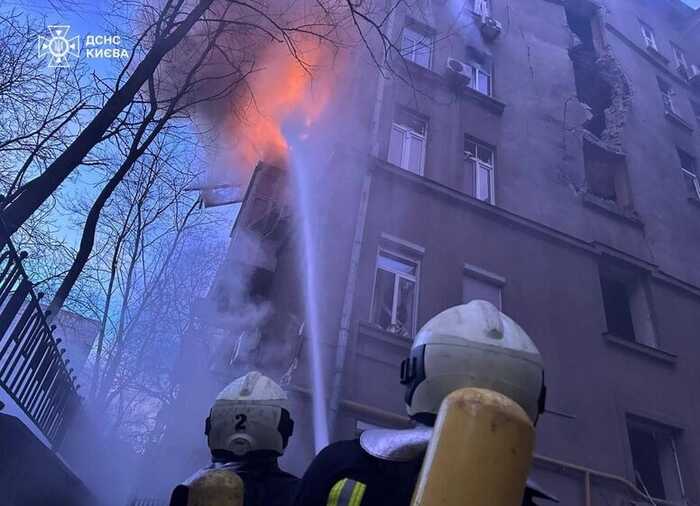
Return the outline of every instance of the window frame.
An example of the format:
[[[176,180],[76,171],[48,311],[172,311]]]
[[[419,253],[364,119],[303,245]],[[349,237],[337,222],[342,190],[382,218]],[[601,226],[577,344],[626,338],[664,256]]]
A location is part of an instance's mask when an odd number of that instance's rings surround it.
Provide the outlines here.
[[[677,116],[678,114],[674,100],[675,92],[672,86],[665,80],[659,77],[657,77],[658,86],[662,96],[662,100],[664,107],[664,111],[672,114]]]
[[[413,24],[409,23],[403,27],[401,34],[401,56],[405,59],[428,70],[432,70],[433,58],[433,53],[435,41],[435,36],[427,32],[427,30],[421,30]],[[428,59],[426,66],[416,60],[416,55],[421,45],[428,49]],[[413,39],[410,47],[405,47],[405,42],[406,38]],[[429,41],[428,45],[423,41]],[[411,52],[406,53],[407,50]]]
[[[471,61],[467,63],[472,69],[472,77],[469,84],[470,88],[477,92],[490,97],[493,95],[493,78],[492,74],[486,66]],[[487,92],[485,93],[480,89],[479,84],[484,79],[486,79],[487,85]]]
[[[407,110],[401,111],[407,114],[422,122],[424,129],[424,133],[417,132],[409,126],[399,123],[396,117],[399,111],[397,110],[392,121],[390,132],[387,154],[387,161],[409,172],[422,176],[424,175],[426,154],[427,150],[428,121],[419,115]],[[418,172],[411,170],[408,165],[408,160],[410,160],[411,146],[411,142],[407,142],[408,137],[422,139]],[[402,136],[401,157],[400,163],[397,164],[390,160],[392,136],[394,129],[400,130]]]
[[[641,32],[643,39],[647,48],[650,48],[658,52],[658,47],[655,35],[654,29],[648,24],[640,20],[640,24]]]
[[[600,287],[600,298],[605,326],[604,336],[612,336],[628,343],[655,350],[663,350],[660,338],[655,310],[653,289],[650,278],[650,272],[628,263],[623,260],[605,255],[598,264],[598,275]],[[626,336],[618,333],[617,324],[621,323],[619,312],[609,312],[608,309],[613,309],[606,302],[605,288],[604,283],[621,285],[624,290],[625,303],[630,321],[632,335]]]
[[[475,154],[469,153],[465,148],[463,151],[465,161],[470,160],[473,164],[474,169],[473,184],[473,197],[480,201],[489,203],[495,206],[495,181],[496,159],[496,150],[495,148],[472,137],[465,135],[464,141],[474,143],[476,150]],[[479,180],[479,168],[484,168],[489,174],[489,199],[483,199],[478,196]],[[490,161],[490,165],[483,161],[479,157],[479,146],[491,152]]]
[[[670,44],[674,58],[677,68],[682,68],[686,73],[689,72],[689,66],[687,62],[687,57],[685,51],[679,46],[672,42]]]
[[[408,339],[413,340],[417,327],[417,312],[419,297],[421,266],[421,259],[406,255],[395,249],[384,245],[380,245],[377,250],[374,266],[374,279],[372,285],[369,321],[375,325],[380,325],[375,320],[376,290],[377,290],[378,272],[380,269],[379,260],[382,255],[395,258],[407,264],[413,264],[415,267],[415,276],[410,276],[404,273],[390,271],[381,267],[381,269],[394,275],[394,282],[392,300],[392,304],[391,325],[395,326],[398,306],[398,291],[400,284],[399,280],[403,278],[413,282],[414,284],[414,298],[410,322],[411,328],[408,329]],[[405,338],[405,336],[382,329],[400,338]]]
[[[503,291],[507,282],[506,278],[494,273],[488,271],[477,266],[465,263],[463,267],[462,280],[462,299],[463,303],[466,303],[465,291],[464,288],[466,278],[479,282],[497,289],[498,293],[498,309],[503,312]]]
[[[677,147],[677,149],[679,160],[679,165],[683,177],[692,180],[695,190],[695,195],[689,195],[689,197],[700,201],[700,181],[698,175],[698,165],[697,158],[689,153]],[[692,166],[688,167],[684,167],[683,161],[685,156],[692,161]]]
[[[672,453],[672,472],[677,481],[678,492],[682,495],[680,501],[687,501],[688,497],[681,463],[682,459],[679,454],[678,447],[678,440],[684,429],[654,419],[645,414],[627,411],[624,416],[627,452],[632,473],[632,482],[637,483],[638,478],[636,474],[635,460],[630,435],[631,429],[641,432],[650,433],[655,444],[655,452],[659,458],[659,445],[656,434],[666,437],[670,443],[670,449]],[[665,482],[665,475],[669,470],[664,468],[661,458],[657,462],[659,467],[661,484],[664,489],[664,498],[656,497],[665,501],[673,502],[679,499],[669,498],[669,488],[671,484]]]
[[[475,14],[481,17],[490,17],[492,12],[490,0],[470,0],[471,6],[471,11]]]
[[[683,177],[686,177],[693,181],[694,186],[696,194],[694,195],[689,195],[689,198],[695,199],[700,201],[700,181],[697,175],[681,167],[681,170]]]

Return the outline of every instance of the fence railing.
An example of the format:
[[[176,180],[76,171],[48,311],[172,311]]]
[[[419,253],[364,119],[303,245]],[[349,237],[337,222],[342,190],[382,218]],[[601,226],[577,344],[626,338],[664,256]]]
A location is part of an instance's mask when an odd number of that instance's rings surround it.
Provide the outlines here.
[[[42,294],[36,295],[22,263],[27,253],[17,253],[9,237],[2,230],[0,224],[0,385],[12,399],[55,447],[61,442],[67,424],[79,405],[80,399],[73,369],[68,367],[69,360],[64,358],[65,349],[59,348],[60,340],[53,337],[54,326],[49,325],[40,303]]]
[[[129,506],[168,506],[168,501],[160,499],[152,498],[134,498],[129,504]]]

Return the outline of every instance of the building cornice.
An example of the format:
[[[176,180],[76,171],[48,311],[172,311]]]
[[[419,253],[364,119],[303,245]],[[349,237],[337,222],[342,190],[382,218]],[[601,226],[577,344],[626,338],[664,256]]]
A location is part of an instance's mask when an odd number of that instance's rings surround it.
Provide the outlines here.
[[[437,193],[466,205],[473,210],[535,234],[549,241],[572,248],[580,252],[595,256],[613,256],[627,263],[632,264],[648,272],[653,278],[677,289],[687,294],[700,298],[700,287],[669,274],[660,269],[658,265],[613,248],[596,241],[587,241],[502,208],[481,201],[466,194],[429,178],[404,170],[377,158],[372,158],[373,162],[371,166],[373,171],[396,179],[406,184],[418,186],[425,190]]]

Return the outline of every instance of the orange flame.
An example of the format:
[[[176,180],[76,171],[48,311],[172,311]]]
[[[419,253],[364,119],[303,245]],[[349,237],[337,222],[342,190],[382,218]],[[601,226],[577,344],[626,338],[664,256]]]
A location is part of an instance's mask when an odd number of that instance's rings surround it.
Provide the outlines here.
[[[244,109],[244,117],[231,118],[229,131],[232,135],[238,161],[244,168],[252,168],[260,160],[282,167],[286,165],[289,147],[288,140],[283,132],[286,122],[294,122],[291,131],[303,141],[308,135],[308,130],[320,116],[329,101],[333,86],[332,77],[324,65],[330,62],[331,56],[328,50],[310,41],[301,42],[298,54],[304,65],[291,54],[286,46],[280,44],[271,46],[258,58],[260,70],[250,76],[249,81],[251,95],[250,100]]]

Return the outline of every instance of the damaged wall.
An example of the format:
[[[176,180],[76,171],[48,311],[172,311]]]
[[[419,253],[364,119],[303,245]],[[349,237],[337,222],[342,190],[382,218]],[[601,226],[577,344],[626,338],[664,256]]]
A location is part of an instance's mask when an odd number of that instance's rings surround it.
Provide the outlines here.
[[[631,98],[631,90],[627,79],[610,47],[605,41],[602,28],[602,22],[598,9],[592,8],[583,11],[581,6],[584,2],[571,1],[566,5],[567,24],[573,35],[573,47],[568,51],[573,64],[578,100],[590,108],[592,116],[582,127],[594,134],[607,148],[617,153],[622,153],[626,118]]]

